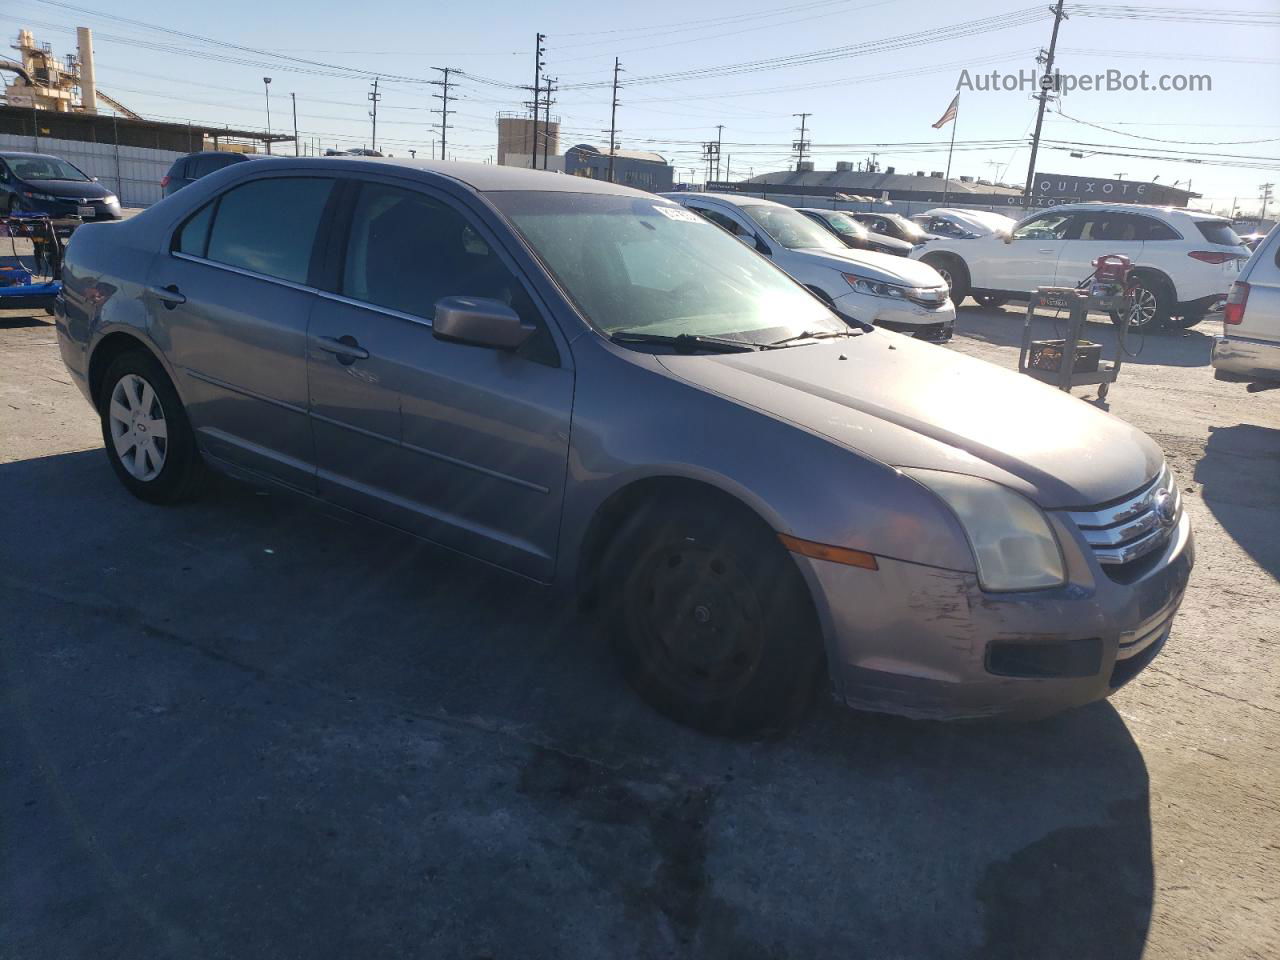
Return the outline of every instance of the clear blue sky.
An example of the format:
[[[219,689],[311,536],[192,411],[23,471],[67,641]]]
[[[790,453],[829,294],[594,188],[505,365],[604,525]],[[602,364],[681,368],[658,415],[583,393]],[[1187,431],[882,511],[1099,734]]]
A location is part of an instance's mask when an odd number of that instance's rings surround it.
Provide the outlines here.
[[[609,90],[570,85],[609,81],[615,54],[626,70],[618,114],[623,146],[661,151],[683,169],[700,166],[698,142],[722,133],[734,177],[784,167],[798,112],[807,111],[819,170],[839,159],[862,161],[872,150],[843,144],[914,142],[924,147],[876,149],[880,163],[902,170],[943,170],[950,130],[930,128],[952,99],[962,67],[972,73],[1030,69],[1053,24],[1046,5],[1019,0],[981,0],[960,6],[902,0],[801,0],[784,6],[764,0],[590,4],[560,2],[415,3],[371,0],[361,3],[241,0],[176,5],[132,0],[65,0],[95,16],[38,0],[0,5],[6,35],[26,25],[61,54],[73,51],[72,26],[94,26],[99,85],[143,115],[263,127],[265,118],[262,76],[270,73],[273,128],[290,128],[289,93],[297,93],[300,129],[326,146],[369,142],[368,85],[363,79],[291,71],[278,59],[273,67],[208,60],[110,39],[116,37],[208,51],[247,61],[262,58],[152,31],[125,18],[309,60],[408,78],[433,78],[435,65],[511,84],[532,83],[534,32],[547,33],[547,68],[564,86],[553,109],[565,126],[563,143],[608,141]],[[1106,145],[1108,150],[1185,151],[1204,156],[1199,165],[1164,159],[1096,155],[1074,160],[1065,150],[1041,149],[1041,171],[1186,182],[1215,204],[1256,208],[1259,183],[1280,180],[1280,162],[1261,170],[1227,167],[1225,154],[1280,158],[1280,25],[1242,22],[1231,11],[1280,12],[1275,0],[1232,0],[1231,10],[1178,6],[1180,20],[1089,17],[1084,5],[1061,27],[1058,64],[1063,71],[1090,75],[1108,70],[1209,74],[1213,89],[1203,92],[1073,92],[1060,104],[1064,113],[1112,132],[1049,114],[1044,137]],[[463,77],[448,144],[459,159],[485,160],[496,150],[495,111],[519,108],[528,93]],[[432,86],[384,80],[379,116],[379,144],[391,153],[429,155]],[[1024,140],[1035,118],[1031,92],[966,92],[961,99],[957,140]],[[968,36],[867,53],[837,50],[816,62],[714,77],[647,82],[651,76],[810,53],[931,31],[992,17]],[[951,173],[1022,183],[1029,155],[1025,146],[957,150]]]

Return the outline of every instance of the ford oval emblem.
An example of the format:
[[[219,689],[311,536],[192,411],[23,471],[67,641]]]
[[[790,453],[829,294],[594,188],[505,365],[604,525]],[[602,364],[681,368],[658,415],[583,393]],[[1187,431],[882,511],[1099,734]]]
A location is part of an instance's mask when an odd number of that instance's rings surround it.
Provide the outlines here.
[[[1168,489],[1161,489],[1156,492],[1154,500],[1154,508],[1156,516],[1161,526],[1166,527],[1172,526],[1176,520],[1176,498]]]

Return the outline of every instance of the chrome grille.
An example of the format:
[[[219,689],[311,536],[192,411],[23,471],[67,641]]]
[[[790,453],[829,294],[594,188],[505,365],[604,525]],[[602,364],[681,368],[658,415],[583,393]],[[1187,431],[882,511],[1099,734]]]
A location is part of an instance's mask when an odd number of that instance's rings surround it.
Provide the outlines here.
[[[1108,506],[1067,512],[1091,547],[1100,564],[1121,566],[1164,546],[1181,517],[1182,505],[1178,489],[1170,470],[1165,465],[1157,477],[1123,500]]]

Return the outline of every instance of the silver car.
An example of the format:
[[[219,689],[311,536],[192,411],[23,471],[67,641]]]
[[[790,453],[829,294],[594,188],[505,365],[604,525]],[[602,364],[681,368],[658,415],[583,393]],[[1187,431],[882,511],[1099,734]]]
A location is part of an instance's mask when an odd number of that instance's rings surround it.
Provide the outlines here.
[[[1276,227],[1255,249],[1236,281],[1230,286],[1223,316],[1223,334],[1214,341],[1212,362],[1217,379],[1272,383],[1280,382],[1280,227]]]
[[[593,607],[631,685],[670,716],[715,732],[771,729],[793,722],[824,677],[839,698],[858,707],[922,716],[1039,715],[1104,697],[1137,674],[1164,645],[1194,562],[1191,529],[1158,446],[1132,426],[1029,379],[869,325],[851,326],[782,270],[690,211],[665,199],[600,182],[496,166],[342,158],[268,158],[215,172],[120,225],[84,226],[70,242],[57,324],[64,363],[100,417],[107,455],[120,481],[142,500],[167,504],[195,494],[207,468],[316,496],[536,581],[559,585]]]

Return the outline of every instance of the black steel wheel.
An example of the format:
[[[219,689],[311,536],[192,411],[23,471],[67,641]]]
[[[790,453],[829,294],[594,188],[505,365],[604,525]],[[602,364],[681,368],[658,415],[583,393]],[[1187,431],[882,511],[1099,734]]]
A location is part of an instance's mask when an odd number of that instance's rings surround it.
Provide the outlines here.
[[[738,735],[791,728],[811,701],[822,658],[822,645],[808,590],[793,560],[767,528],[751,514],[697,498],[687,503],[653,502],[633,516],[613,539],[605,557],[602,623],[629,683],[652,705],[675,720],[713,733]]]

